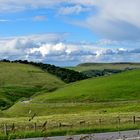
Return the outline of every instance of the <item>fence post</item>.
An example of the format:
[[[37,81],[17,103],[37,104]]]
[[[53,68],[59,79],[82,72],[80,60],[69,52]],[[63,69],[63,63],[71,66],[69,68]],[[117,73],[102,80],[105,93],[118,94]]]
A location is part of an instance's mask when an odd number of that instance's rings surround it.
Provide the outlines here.
[[[117,118],[118,120],[117,124],[118,122],[118,128],[119,138],[121,136],[120,129],[120,124],[121,120],[119,115]]]
[[[7,126],[8,125],[4,124],[4,134],[7,135],[8,135],[7,130]]]
[[[37,129],[37,124],[35,122],[34,124],[34,129],[35,133]]]
[[[120,125],[121,120],[119,116],[118,117],[118,124]]]
[[[42,132],[46,131],[46,128],[47,122],[46,120],[42,127]]]
[[[136,122],[136,118],[137,117],[133,116],[133,121],[134,125]]]
[[[102,122],[101,118],[100,117],[99,122],[100,126]]]
[[[15,132],[15,124],[13,122],[11,130],[14,134]]]

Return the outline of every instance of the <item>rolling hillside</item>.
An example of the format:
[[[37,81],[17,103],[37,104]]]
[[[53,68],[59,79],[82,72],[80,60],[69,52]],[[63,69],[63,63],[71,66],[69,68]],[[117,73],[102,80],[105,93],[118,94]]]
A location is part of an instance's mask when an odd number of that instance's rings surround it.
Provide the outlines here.
[[[31,100],[27,100],[26,102],[20,101],[4,112],[4,115],[13,116],[29,116],[29,110],[32,110],[32,114],[35,113],[42,116],[47,115],[53,115],[53,116],[57,115],[62,114],[62,117],[65,114],[73,114],[73,113],[80,117],[82,113],[95,114],[104,114],[104,112],[111,113],[116,113],[120,112],[125,113],[129,112],[140,111],[139,100],[140,102],[140,70],[130,70],[132,71],[122,72],[124,73],[114,75],[94,78],[89,78],[91,79],[84,80],[67,85],[64,86],[50,93],[46,92],[40,94],[35,96],[31,97]],[[22,114],[21,112],[22,109]]]
[[[37,67],[25,64],[13,63],[8,63],[0,62],[0,108],[4,108],[10,106],[16,101],[22,97],[27,97],[27,98],[34,94],[38,92],[45,91],[51,91],[65,84],[63,82],[55,76],[52,75],[46,72],[45,72],[39,68],[37,68]]]
[[[132,100],[136,100],[140,99],[140,71],[139,69],[137,70],[133,70],[110,76],[97,78],[93,78],[89,79],[74,83],[57,90],[50,94],[46,94],[38,96],[34,98],[34,101],[51,102],[90,102],[117,101],[124,101]]]

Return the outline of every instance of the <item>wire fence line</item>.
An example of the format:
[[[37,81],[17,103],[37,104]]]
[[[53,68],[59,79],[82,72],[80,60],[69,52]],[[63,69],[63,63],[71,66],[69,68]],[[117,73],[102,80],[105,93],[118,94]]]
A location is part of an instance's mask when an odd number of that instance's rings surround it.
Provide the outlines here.
[[[39,131],[44,132],[48,130],[56,129],[69,128],[74,128],[79,127],[77,128],[94,127],[102,127],[110,125],[117,127],[118,127],[118,131],[120,126],[121,128],[121,125],[129,124],[136,125],[140,125],[140,117],[138,116],[119,116],[115,116],[117,117],[107,118],[108,117],[103,118],[103,117],[96,119],[92,118],[94,119],[89,121],[87,120],[79,120],[76,122],[71,122],[56,121],[52,121],[50,122],[46,120],[47,121],[41,122],[35,122],[31,120],[25,123],[19,123],[21,122],[15,123],[10,122],[8,123],[1,123],[0,126],[0,132],[6,134],[4,135],[8,135],[10,133],[14,133],[20,131],[35,131],[33,132]]]

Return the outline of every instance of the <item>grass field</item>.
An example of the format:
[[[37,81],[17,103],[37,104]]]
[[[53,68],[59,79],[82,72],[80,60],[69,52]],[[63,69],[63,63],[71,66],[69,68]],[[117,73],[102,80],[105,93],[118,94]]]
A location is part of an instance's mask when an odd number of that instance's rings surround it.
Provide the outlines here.
[[[36,95],[36,96],[31,97],[31,99],[26,101],[20,101],[7,110],[3,112],[5,116],[15,116],[19,117],[23,116],[25,117],[29,116],[29,111],[32,110],[32,114],[36,113],[39,116],[50,115],[54,115],[61,114],[59,115],[68,114],[72,114],[76,113],[78,117],[82,113],[102,114],[106,113],[108,114],[113,113],[117,113],[121,112],[122,113],[135,112],[135,113],[140,111],[140,105],[139,107],[140,101],[140,93],[139,95],[140,88],[139,84],[140,80],[140,70],[132,70],[134,71],[130,71],[110,76],[97,78],[93,78],[73,83],[60,88],[55,91],[50,93],[48,92]]]
[[[138,69],[120,73],[115,75],[93,78],[81,81],[66,85],[61,81],[52,75],[48,78],[49,73],[45,73],[39,69],[29,65],[27,69],[25,65],[17,64],[21,69],[22,74],[17,75],[18,78],[26,73],[25,79],[29,78],[27,80],[21,81],[22,88],[28,92],[25,87],[32,86],[35,90],[36,85],[40,83],[41,88],[39,88],[41,92],[33,92],[38,94],[35,94],[28,99],[20,100],[8,109],[0,112],[0,131],[3,132],[3,124],[7,124],[11,131],[11,127],[13,122],[17,129],[15,133],[10,133],[6,136],[0,134],[0,138],[3,137],[7,138],[8,137],[14,138],[33,137],[48,135],[50,136],[55,135],[65,135],[85,133],[103,132],[110,131],[126,130],[131,129],[136,129],[140,128],[140,88],[140,70]],[[18,79],[13,81],[8,80],[8,75],[5,85],[16,85],[18,88]],[[42,134],[42,126],[47,120],[46,130]],[[28,76],[29,72],[32,68],[33,79]],[[57,90],[49,92],[52,88],[58,88]],[[36,133],[35,131],[34,124],[37,124]],[[39,77],[36,83],[35,79],[38,75]],[[60,123],[65,126],[60,127]],[[25,68],[24,72],[22,67]],[[46,75],[46,80],[44,76],[44,75]],[[49,84],[51,80],[52,84]],[[3,77],[5,81],[6,78]]]
[[[0,132],[4,131],[3,130],[3,124],[7,124],[8,131],[9,133],[8,137],[15,138],[35,137],[46,136],[70,135],[77,134],[82,134],[113,131],[127,130],[134,129],[139,129],[140,127],[140,113],[138,113],[138,110],[140,110],[139,105],[137,102],[124,102],[117,102],[116,105],[113,103],[92,104],[88,105],[80,104],[71,105],[65,104],[56,104],[58,105],[52,104],[44,105],[44,109],[42,105],[40,109],[38,105],[36,106],[37,108],[32,110],[32,114],[37,113],[37,117],[36,115],[33,120],[29,121],[32,115],[25,112],[24,108],[22,108],[25,116],[26,113],[26,117],[20,117],[20,114],[16,114],[15,117],[10,118],[1,118],[0,121]],[[14,134],[11,129],[14,122],[15,129]],[[39,114],[39,110],[43,110],[45,109],[47,111],[42,112],[43,114]],[[47,123],[44,129],[44,124],[47,120]],[[4,136],[1,133],[0,138]],[[134,115],[135,117],[135,123],[134,120]],[[22,113],[21,111],[17,113]],[[32,109],[27,107],[28,109]],[[62,124],[60,127],[60,123]],[[35,111],[38,110],[38,112]],[[44,116],[40,116],[43,115],[44,114]]]
[[[6,117],[28,117],[32,114],[32,116],[35,112],[37,115],[38,116],[45,116],[54,115],[58,115],[58,114],[63,116],[65,114],[75,114],[78,116],[80,116],[82,114],[92,114],[94,115],[116,113],[134,113],[134,114],[140,111],[140,101],[119,101],[115,102],[111,102],[93,103],[39,103],[41,102],[35,103],[32,102],[30,103],[19,102],[7,110],[1,113]],[[30,110],[32,111],[31,114],[29,114]],[[22,109],[22,113],[21,111]],[[2,114],[1,115],[2,117]]]
[[[88,102],[86,103],[93,102],[99,102],[118,101],[124,101],[135,100],[140,99],[140,93],[139,95],[140,87],[140,70],[138,69],[139,70],[134,70],[126,72],[119,74],[97,78],[93,78],[81,81],[67,85],[55,91],[50,94],[45,93],[35,97],[33,99],[34,102],[50,102],[54,103],[59,102],[66,102],[64,103],[71,102]]]
[[[1,62],[0,65],[0,107],[10,106],[11,105],[16,101],[22,97],[27,97],[27,98],[36,93],[44,90],[47,91],[55,89],[65,84],[60,80],[54,76],[45,72],[40,69],[30,65],[19,64],[13,63],[5,63]]]
[[[140,63],[82,63],[84,64],[80,64],[74,67],[69,67],[69,69],[70,69],[82,72],[83,71],[93,70],[97,70],[110,69],[123,70],[127,68],[140,68]]]

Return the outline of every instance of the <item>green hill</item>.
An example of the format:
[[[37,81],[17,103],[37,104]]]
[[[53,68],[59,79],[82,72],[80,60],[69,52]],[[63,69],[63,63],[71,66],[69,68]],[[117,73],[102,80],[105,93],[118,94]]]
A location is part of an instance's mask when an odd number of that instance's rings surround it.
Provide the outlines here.
[[[30,99],[20,100],[11,107],[4,111],[0,111],[1,121],[2,124],[11,122],[15,122],[15,124],[31,124],[36,123],[40,126],[47,121],[47,130],[54,130],[62,121],[62,124],[72,124],[73,126],[72,128],[76,128],[78,130],[85,130],[85,128],[90,128],[90,125],[96,132],[99,128],[100,132],[104,131],[104,128],[109,128],[110,131],[118,130],[118,128],[124,128],[121,130],[134,129],[139,129],[140,103],[140,69],[135,69],[137,70],[132,70],[113,75],[94,78],[92,78],[80,81],[65,85],[61,84],[60,85],[64,85],[56,90],[51,92],[47,91],[43,91],[30,97]],[[133,124],[134,120],[131,120],[136,116],[136,124]],[[121,125],[118,125],[118,119],[121,120]],[[85,124],[78,124],[81,122],[85,122]],[[70,135],[71,133],[71,126],[69,126],[70,130]],[[90,131],[84,131],[84,133],[88,133]],[[62,132],[63,127],[59,129]],[[66,126],[64,129],[66,130]]]
[[[51,91],[65,84],[63,82],[55,76],[52,75],[42,70],[41,69],[31,65],[15,63],[8,63],[0,62],[0,108],[5,108],[12,105],[13,103],[22,97],[26,97],[27,98],[34,94],[38,92],[45,91]]]
[[[98,114],[106,112],[109,113],[117,113],[121,112],[125,113],[129,112],[140,111],[139,101],[140,99],[140,70],[130,70],[132,71],[122,72],[124,73],[114,75],[95,78],[92,78],[85,80],[66,85],[50,93],[48,92],[42,93],[38,95],[31,97],[31,100],[24,101],[20,101],[4,112],[4,115],[13,116],[29,116],[29,110],[32,110],[32,114],[35,113],[40,116],[49,115],[55,116],[56,115],[62,114],[62,116],[65,114],[73,114],[73,113],[80,117],[82,113],[89,114]]]
[[[5,60],[1,60],[1,62],[14,63],[29,64],[37,67],[53,75],[54,75],[66,83],[76,82],[77,81],[89,78],[89,77],[82,73],[78,72],[77,71],[64,68],[49,64],[45,64],[40,62],[36,62],[25,60],[17,60],[13,61],[7,60],[3,59]]]
[[[100,70],[109,69],[118,70],[131,69],[136,68],[140,68],[140,63],[128,63],[122,62],[124,63],[119,62],[121,63],[83,63],[78,65],[74,67],[69,67],[69,69],[75,70],[80,72],[84,71],[95,70]]]
[[[140,88],[140,71],[139,69],[137,70],[133,70],[110,76],[108,76],[97,78],[93,78],[89,79],[74,83],[59,89],[50,94],[45,94],[38,96],[34,98],[34,101],[51,102],[95,102],[110,101],[135,100],[140,99],[140,92],[139,94]]]

